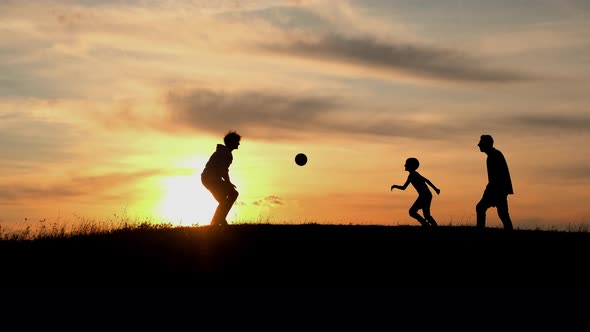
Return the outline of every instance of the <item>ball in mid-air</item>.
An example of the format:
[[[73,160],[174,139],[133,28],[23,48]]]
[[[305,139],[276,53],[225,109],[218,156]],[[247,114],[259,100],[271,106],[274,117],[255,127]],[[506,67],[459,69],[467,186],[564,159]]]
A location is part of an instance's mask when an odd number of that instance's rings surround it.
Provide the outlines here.
[[[295,160],[296,164],[300,166],[304,166],[307,162],[307,160],[308,160],[306,155],[302,153],[300,153],[295,156]]]

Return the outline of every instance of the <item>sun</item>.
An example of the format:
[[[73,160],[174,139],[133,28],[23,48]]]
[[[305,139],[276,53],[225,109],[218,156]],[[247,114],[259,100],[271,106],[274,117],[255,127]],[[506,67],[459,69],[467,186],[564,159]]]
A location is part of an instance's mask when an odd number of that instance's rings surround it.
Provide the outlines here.
[[[162,187],[163,195],[157,209],[159,215],[167,221],[175,225],[186,226],[201,225],[205,225],[209,224],[212,217],[218,204],[208,190],[201,184],[199,171],[193,174],[180,176],[167,177],[162,180]]]

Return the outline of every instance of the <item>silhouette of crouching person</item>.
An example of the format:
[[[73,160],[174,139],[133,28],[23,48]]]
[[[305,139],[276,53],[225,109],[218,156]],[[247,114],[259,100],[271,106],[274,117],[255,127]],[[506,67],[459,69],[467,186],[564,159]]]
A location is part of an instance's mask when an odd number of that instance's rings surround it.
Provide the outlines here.
[[[201,181],[205,188],[209,190],[218,203],[219,203],[213,216],[210,225],[214,225],[224,226],[228,225],[226,218],[229,212],[239,195],[235,185],[231,182],[229,174],[229,168],[233,160],[233,156],[232,151],[239,148],[241,136],[235,132],[231,131],[224,137],[224,144],[217,144],[216,149],[209,159],[201,175]]]

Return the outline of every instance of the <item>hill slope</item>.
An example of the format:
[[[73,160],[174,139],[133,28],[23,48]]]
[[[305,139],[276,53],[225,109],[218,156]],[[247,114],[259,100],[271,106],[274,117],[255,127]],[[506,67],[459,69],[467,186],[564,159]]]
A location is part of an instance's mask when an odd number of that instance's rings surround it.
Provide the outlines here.
[[[407,226],[321,225],[314,224],[293,225],[243,224],[224,228],[200,227],[184,227],[164,229],[144,229],[56,239],[42,239],[31,241],[0,241],[3,268],[2,281],[12,285],[87,287],[114,287],[157,286],[200,287],[218,286],[247,287],[441,287],[588,287],[589,273],[586,266],[590,249],[590,233],[518,230],[508,234],[501,229],[488,229],[481,233],[472,227],[440,227],[435,229]]]

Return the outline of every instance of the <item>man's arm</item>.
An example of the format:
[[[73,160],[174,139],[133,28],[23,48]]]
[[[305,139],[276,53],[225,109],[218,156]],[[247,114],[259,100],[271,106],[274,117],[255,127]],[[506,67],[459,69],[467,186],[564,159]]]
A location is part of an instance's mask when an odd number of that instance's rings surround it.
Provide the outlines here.
[[[222,177],[226,182],[230,184],[235,188],[236,188],[236,185],[231,182],[229,174],[229,170],[226,170],[222,176]]]

